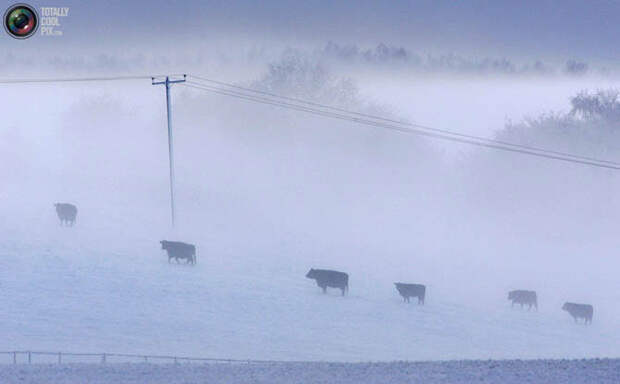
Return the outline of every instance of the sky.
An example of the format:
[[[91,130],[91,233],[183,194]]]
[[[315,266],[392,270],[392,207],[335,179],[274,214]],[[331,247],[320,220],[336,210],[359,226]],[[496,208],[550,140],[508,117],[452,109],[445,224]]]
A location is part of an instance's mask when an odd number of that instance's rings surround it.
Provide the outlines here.
[[[619,31],[620,3],[616,1],[479,1],[460,2],[446,1],[399,1],[395,2],[355,1],[317,1],[292,2],[280,0],[258,2],[250,1],[121,1],[89,2],[66,0],[55,3],[31,1],[32,6],[57,6],[70,8],[70,15],[62,20],[64,36],[60,38],[33,38],[26,41],[16,41],[4,34],[0,39],[1,46],[20,50],[19,55],[34,52],[60,55],[64,52],[122,54],[130,52],[155,53],[171,58],[190,53],[194,50],[226,46],[264,46],[275,44],[298,46],[324,44],[328,41],[373,46],[382,43],[404,47],[419,52],[466,54],[470,56],[487,56],[550,60],[584,59],[612,63],[617,59],[616,40]]]

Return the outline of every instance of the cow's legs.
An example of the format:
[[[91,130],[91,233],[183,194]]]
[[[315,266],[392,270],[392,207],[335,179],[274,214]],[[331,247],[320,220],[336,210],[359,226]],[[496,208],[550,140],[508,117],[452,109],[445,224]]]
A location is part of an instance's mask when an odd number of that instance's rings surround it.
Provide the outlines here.
[[[326,294],[326,288],[328,287],[324,286],[321,286],[323,293]]]
[[[424,299],[420,297],[418,297],[418,304],[424,305]]]
[[[343,288],[345,287],[341,288],[342,294],[342,296],[345,296],[345,288]]]

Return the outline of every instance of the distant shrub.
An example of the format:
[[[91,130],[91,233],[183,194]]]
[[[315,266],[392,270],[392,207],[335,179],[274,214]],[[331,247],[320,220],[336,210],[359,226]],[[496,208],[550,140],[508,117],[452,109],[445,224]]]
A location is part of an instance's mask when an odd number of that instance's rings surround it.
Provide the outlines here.
[[[566,62],[565,67],[565,72],[571,75],[583,75],[587,73],[589,68],[587,63],[575,61],[576,60],[570,60]]]

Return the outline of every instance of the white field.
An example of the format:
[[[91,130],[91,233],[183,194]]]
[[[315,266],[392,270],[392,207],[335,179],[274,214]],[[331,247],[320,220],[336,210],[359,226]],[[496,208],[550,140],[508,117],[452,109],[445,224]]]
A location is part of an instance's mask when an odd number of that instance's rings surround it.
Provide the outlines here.
[[[379,258],[373,259],[358,249],[359,262],[354,264],[355,252],[347,256],[348,266],[335,256],[332,265],[328,265],[330,257],[314,258],[308,254],[328,252],[319,248],[295,255],[293,249],[299,244],[282,244],[279,254],[268,253],[257,247],[255,253],[237,251],[238,244],[232,238],[216,246],[198,242],[198,262],[196,266],[169,264],[155,237],[146,237],[147,227],[140,236],[95,222],[82,212],[74,228],[59,228],[51,204],[49,212],[20,224],[2,223],[0,246],[0,284],[2,295],[2,349],[154,354],[245,359],[347,361],[615,357],[620,352],[620,337],[614,312],[596,307],[592,326],[576,325],[560,308],[563,298],[553,292],[560,287],[549,277],[549,286],[539,290],[540,311],[536,312],[511,308],[506,298],[506,286],[493,279],[492,272],[482,266],[461,269],[465,275],[459,279],[421,264],[428,271],[426,305],[404,304],[391,283],[409,274],[387,266],[384,271],[376,270],[370,260],[382,265],[387,262]],[[343,299],[335,289],[324,295],[304,274],[311,267],[333,266],[350,273],[350,294]],[[489,277],[488,282],[470,272],[476,268]],[[600,275],[605,287],[611,275]],[[411,275],[421,276],[420,271],[412,268]],[[602,291],[600,297],[614,297]],[[611,307],[614,303],[599,301]]]

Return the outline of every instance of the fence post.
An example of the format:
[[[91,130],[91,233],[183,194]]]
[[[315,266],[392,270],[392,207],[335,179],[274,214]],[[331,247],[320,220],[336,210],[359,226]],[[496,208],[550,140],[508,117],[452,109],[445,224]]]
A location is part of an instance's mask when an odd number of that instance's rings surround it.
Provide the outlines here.
[[[62,357],[61,359],[62,353],[60,352],[58,352],[58,364],[61,364],[62,362]]]
[[[31,364],[31,351],[28,351],[28,364]]]
[[[148,356],[145,355],[144,358],[144,362],[147,363],[148,363]]]
[[[178,362],[177,357],[174,357],[174,364],[178,364]]]
[[[13,364],[17,364],[17,360],[16,355],[17,357],[17,352],[14,351],[13,354]]]
[[[102,364],[105,364],[106,362],[106,355],[104,352],[102,355]]]

